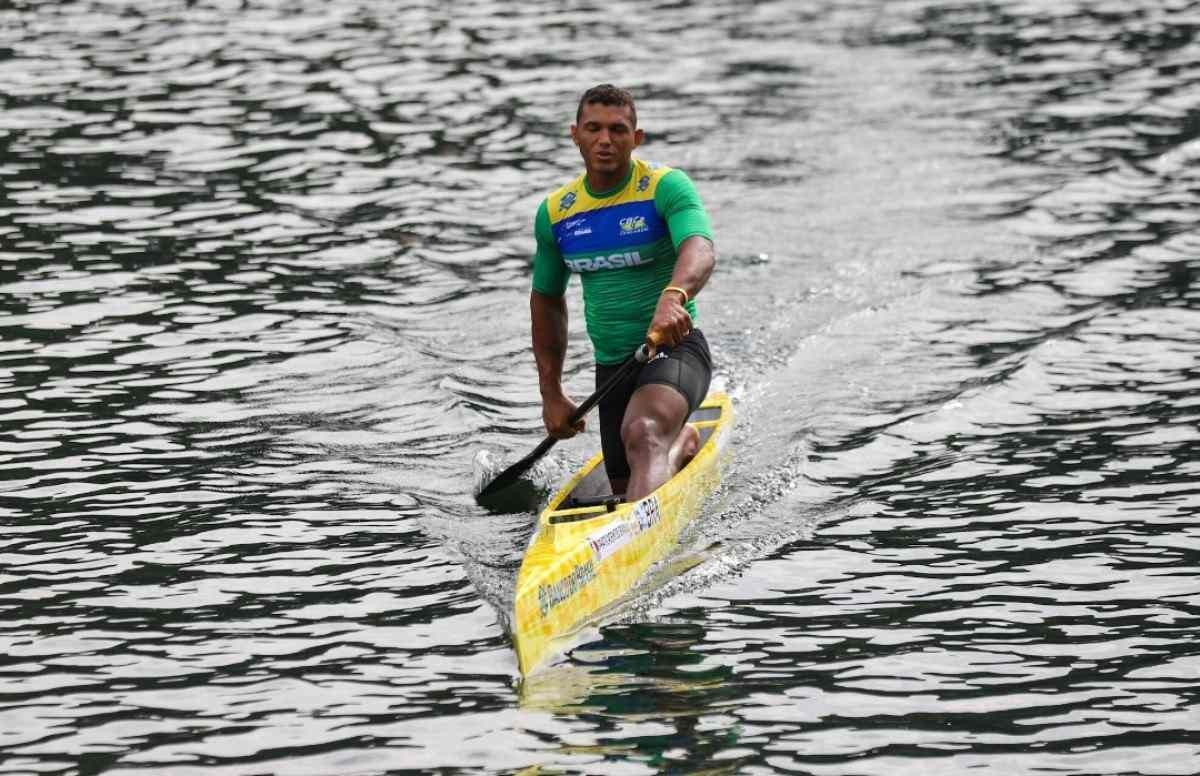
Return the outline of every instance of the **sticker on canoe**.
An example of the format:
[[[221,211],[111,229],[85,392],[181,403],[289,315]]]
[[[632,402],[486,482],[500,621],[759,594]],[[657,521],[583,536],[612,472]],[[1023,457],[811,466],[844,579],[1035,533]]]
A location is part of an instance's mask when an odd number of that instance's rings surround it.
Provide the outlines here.
[[[654,527],[660,520],[660,509],[657,496],[651,496],[636,505],[629,519],[616,521],[610,525],[589,535],[587,540],[597,562],[603,561],[641,533]]]
[[[650,529],[660,521],[660,509],[657,496],[653,496],[641,502],[636,506],[632,516],[633,520],[636,524],[639,533]]]
[[[603,561],[629,542],[634,536],[636,532],[626,520],[617,520],[611,525],[588,536],[587,540],[597,561]]]
[[[543,617],[552,609],[572,596],[594,579],[596,575],[595,566],[591,559],[581,564],[576,566],[563,578],[553,583],[546,585],[539,585],[538,592],[539,609]]]

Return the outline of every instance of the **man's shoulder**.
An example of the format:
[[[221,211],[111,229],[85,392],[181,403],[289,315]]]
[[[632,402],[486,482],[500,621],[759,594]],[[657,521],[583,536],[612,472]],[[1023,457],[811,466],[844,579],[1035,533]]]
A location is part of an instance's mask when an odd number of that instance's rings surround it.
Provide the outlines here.
[[[699,202],[700,196],[696,185],[684,171],[678,168],[665,168],[655,182],[654,190],[656,202],[662,207],[685,201],[692,201]]]
[[[581,196],[586,196],[586,189],[584,185],[585,174],[580,174],[571,181],[548,194],[543,203],[551,221],[555,222],[563,218],[572,211]]]
[[[653,197],[661,181],[677,169],[657,162],[639,159],[634,159],[634,171],[633,175],[635,191]]]

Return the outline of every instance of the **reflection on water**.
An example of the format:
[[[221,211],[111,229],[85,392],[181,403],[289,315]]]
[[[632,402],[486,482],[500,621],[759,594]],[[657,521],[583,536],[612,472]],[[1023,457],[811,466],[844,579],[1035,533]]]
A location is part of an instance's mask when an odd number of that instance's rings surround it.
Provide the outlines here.
[[[1197,757],[1198,433],[1200,151],[1195,113],[1200,62],[1194,2],[1073,3],[793,2],[587,5],[359,3],[155,2],[18,3],[0,14],[0,301],[0,773],[354,773],[446,769],[478,771],[904,773],[920,769],[1189,774]],[[472,500],[472,461],[482,449],[516,458],[534,447],[542,430],[525,313],[530,222],[539,197],[577,169],[565,130],[578,92],[602,79],[636,88],[649,158],[684,167],[699,184],[716,222],[721,266],[700,304],[723,382],[739,404],[735,459],[722,490],[675,557],[565,659],[521,683],[503,625],[531,516],[484,514]],[[541,476],[552,482],[587,458],[595,431],[546,458]],[[566,367],[571,388],[588,393],[590,348],[576,325]]]

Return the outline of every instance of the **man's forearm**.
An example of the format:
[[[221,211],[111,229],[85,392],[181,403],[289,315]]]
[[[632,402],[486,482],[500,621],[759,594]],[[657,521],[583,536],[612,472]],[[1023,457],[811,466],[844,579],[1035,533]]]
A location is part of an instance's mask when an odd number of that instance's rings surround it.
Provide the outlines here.
[[[678,257],[670,285],[681,288],[687,292],[689,299],[695,297],[707,282],[715,266],[715,252],[712,244],[706,237],[694,236],[686,239],[680,246]]]
[[[561,379],[567,344],[567,312],[565,296],[551,296],[532,291],[530,300],[532,343],[539,376],[539,386],[542,396],[562,394]]]

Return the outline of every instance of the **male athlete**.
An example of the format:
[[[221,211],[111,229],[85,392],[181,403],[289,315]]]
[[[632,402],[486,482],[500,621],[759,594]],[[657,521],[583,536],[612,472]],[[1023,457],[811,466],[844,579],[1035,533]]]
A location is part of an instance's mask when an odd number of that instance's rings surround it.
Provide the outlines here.
[[[598,405],[602,448],[612,491],[633,501],[647,495],[672,476],[698,451],[699,434],[684,421],[706,396],[713,368],[704,335],[692,326],[697,312],[694,301],[716,264],[710,222],[692,182],[683,172],[632,158],[633,152],[644,140],[631,93],[607,84],[588,89],[582,96],[570,134],[583,159],[586,173],[549,195],[539,206],[535,221],[536,248],[531,296],[532,342],[539,375],[545,427],[554,438],[567,439],[584,429],[582,420],[573,428],[568,420],[577,405],[565,395],[561,382],[567,339],[567,312],[564,295],[571,271],[581,275],[587,330],[595,351],[597,387],[601,385],[647,338],[657,346],[652,359],[618,386]]]

